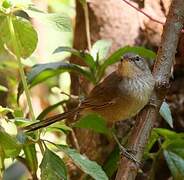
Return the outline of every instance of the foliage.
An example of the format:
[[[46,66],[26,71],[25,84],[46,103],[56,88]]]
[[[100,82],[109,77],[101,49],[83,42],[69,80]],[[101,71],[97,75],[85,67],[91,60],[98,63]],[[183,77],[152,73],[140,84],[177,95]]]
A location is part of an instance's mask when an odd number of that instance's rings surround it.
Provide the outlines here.
[[[38,167],[40,167],[41,173],[41,179],[67,179],[68,173],[66,165],[69,157],[83,172],[98,180],[105,180],[112,177],[117,168],[120,155],[118,147],[111,153],[103,168],[95,162],[82,155],[78,151],[60,143],[51,142],[42,138],[48,132],[56,132],[67,134],[73,131],[73,127],[90,129],[96,133],[100,133],[110,138],[110,130],[103,118],[96,114],[91,114],[82,118],[74,124],[68,126],[64,123],[58,123],[46,128],[47,129],[29,133],[23,133],[20,129],[21,127],[31,123],[35,119],[25,119],[24,113],[16,103],[14,96],[10,108],[0,106],[0,117],[3,119],[2,122],[8,122],[8,129],[13,127],[14,135],[9,132],[5,126],[0,125],[0,166],[1,174],[7,170],[5,166],[5,160],[9,158],[15,164],[14,159],[22,161],[29,171],[33,179],[37,176]],[[16,1],[3,0],[1,4],[0,9],[0,53],[6,56],[8,60],[0,62],[0,69],[5,68],[9,70],[8,76],[14,87],[16,83],[19,79],[13,73],[17,70],[21,71],[22,62],[28,61],[30,56],[34,53],[38,42],[38,35],[29,19],[33,17],[43,22],[56,31],[61,32],[72,32],[71,20],[68,16],[55,13],[45,13],[37,9],[29,3],[20,3]],[[94,43],[90,51],[83,51],[72,48],[68,46],[59,46],[54,50],[53,55],[58,54],[60,61],[41,64],[36,64],[29,68],[29,72],[21,74],[21,78],[27,80],[24,82],[20,80],[19,84],[17,97],[18,101],[24,90],[27,95],[27,101],[29,101],[29,89],[65,72],[74,72],[95,85],[101,81],[107,68],[111,65],[118,62],[125,53],[129,52],[133,52],[142,56],[149,60],[153,60],[156,56],[154,52],[143,47],[134,47],[126,46],[119,49],[114,52],[109,56],[109,51],[113,42],[103,39]],[[162,153],[173,176],[177,179],[183,177],[184,167],[183,168],[184,160],[183,150],[184,146],[183,139],[184,135],[165,129],[155,129],[152,134],[144,154],[146,158],[154,158]],[[168,104],[164,102],[160,110],[161,115],[169,125],[173,129],[173,121]],[[43,120],[49,112],[61,105],[65,105],[70,100],[63,100],[49,106],[39,114],[36,120]],[[68,52],[84,61],[85,66],[70,63],[66,60],[61,60],[63,56],[61,52]],[[160,149],[154,156],[150,151],[156,142],[160,142]],[[14,94],[6,87],[0,84],[0,92],[8,92]],[[39,161],[39,155],[38,151],[42,153],[41,164]],[[86,1],[82,0],[80,1],[84,6]],[[21,16],[19,12],[24,12],[25,16]]]

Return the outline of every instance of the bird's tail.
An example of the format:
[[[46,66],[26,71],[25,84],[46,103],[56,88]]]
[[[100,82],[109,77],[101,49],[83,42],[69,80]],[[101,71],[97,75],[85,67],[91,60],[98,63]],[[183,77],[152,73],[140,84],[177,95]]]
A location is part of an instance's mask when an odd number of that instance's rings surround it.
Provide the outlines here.
[[[27,132],[34,131],[41,128],[46,127],[56,122],[69,118],[75,116],[75,114],[79,112],[80,111],[76,108],[77,109],[72,110],[56,115],[50,117],[45,119],[45,120],[40,121],[24,127],[23,126],[23,130]]]

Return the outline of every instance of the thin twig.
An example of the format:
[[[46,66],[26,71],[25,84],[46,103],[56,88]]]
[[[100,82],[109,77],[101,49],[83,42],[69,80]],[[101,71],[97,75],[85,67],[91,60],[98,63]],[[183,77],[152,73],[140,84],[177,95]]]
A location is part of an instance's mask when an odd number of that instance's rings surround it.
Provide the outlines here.
[[[138,8],[126,0],[121,0],[133,8],[147,17],[151,20],[157,23],[164,25],[165,23],[161,21],[154,18],[139,8]]]

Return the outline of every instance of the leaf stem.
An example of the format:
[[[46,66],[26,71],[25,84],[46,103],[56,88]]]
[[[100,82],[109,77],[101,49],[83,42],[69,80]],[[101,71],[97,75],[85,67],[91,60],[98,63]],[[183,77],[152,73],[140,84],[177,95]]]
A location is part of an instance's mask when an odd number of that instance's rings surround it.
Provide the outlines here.
[[[33,108],[32,105],[30,96],[27,83],[25,76],[25,75],[22,63],[21,64],[21,59],[20,50],[17,43],[17,39],[15,33],[15,31],[12,20],[12,16],[10,15],[8,15],[7,18],[9,28],[12,40],[12,45],[14,49],[16,58],[18,63],[19,69],[20,74],[23,85],[25,92],[27,101],[29,108],[29,109],[31,116],[32,121],[36,121],[34,114]]]
[[[86,30],[86,35],[88,48],[89,52],[91,49],[91,40],[90,31],[89,16],[88,7],[87,2],[83,5],[84,11],[85,22]]]

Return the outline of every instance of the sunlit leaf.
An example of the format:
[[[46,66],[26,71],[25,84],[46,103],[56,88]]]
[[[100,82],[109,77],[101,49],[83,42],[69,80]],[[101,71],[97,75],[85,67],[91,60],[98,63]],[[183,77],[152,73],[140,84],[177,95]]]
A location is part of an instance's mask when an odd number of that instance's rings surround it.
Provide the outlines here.
[[[101,166],[99,166],[96,162],[89,160],[86,156],[82,155],[75,150],[73,149],[68,148],[64,146],[58,145],[57,147],[59,148],[70,157],[77,166],[87,174],[88,174],[96,180],[108,180],[108,178],[104,171],[102,170]]]
[[[25,10],[31,18],[35,18],[38,21],[47,27],[47,28],[51,27],[56,30],[58,31],[65,32],[71,32],[72,28],[71,19],[66,15],[58,13],[44,13],[40,11],[38,11],[36,10],[32,8],[28,10]]]
[[[8,90],[8,88],[2,85],[0,85],[0,91],[7,92]]]
[[[36,31],[35,31],[30,22],[22,18],[18,17],[12,17],[12,22],[14,27],[17,43],[20,53],[21,57],[26,58],[30,56],[36,48],[38,39]],[[1,41],[6,44],[6,45],[15,55],[14,49],[12,46],[12,39],[9,28],[8,24],[7,17],[3,16],[0,16],[0,30],[1,28],[0,35],[0,41]]]
[[[112,43],[110,40],[107,40],[104,39],[96,41],[93,45],[90,53],[93,57],[93,59],[97,60],[97,57],[99,61],[104,60],[105,60],[105,59],[107,56]]]
[[[173,121],[171,113],[169,106],[166,102],[163,102],[160,108],[159,114],[160,112],[160,114],[169,125],[172,129],[173,127]]]
[[[48,149],[46,149],[44,153],[44,155],[40,166],[41,170],[41,179],[44,180],[60,180],[62,179],[67,180],[67,172],[66,167],[62,159],[57,155],[53,152]]]
[[[181,134],[182,136],[181,132],[180,134],[170,130],[162,128],[155,128],[154,131],[161,136],[162,136],[166,139],[172,139],[181,138]]]

